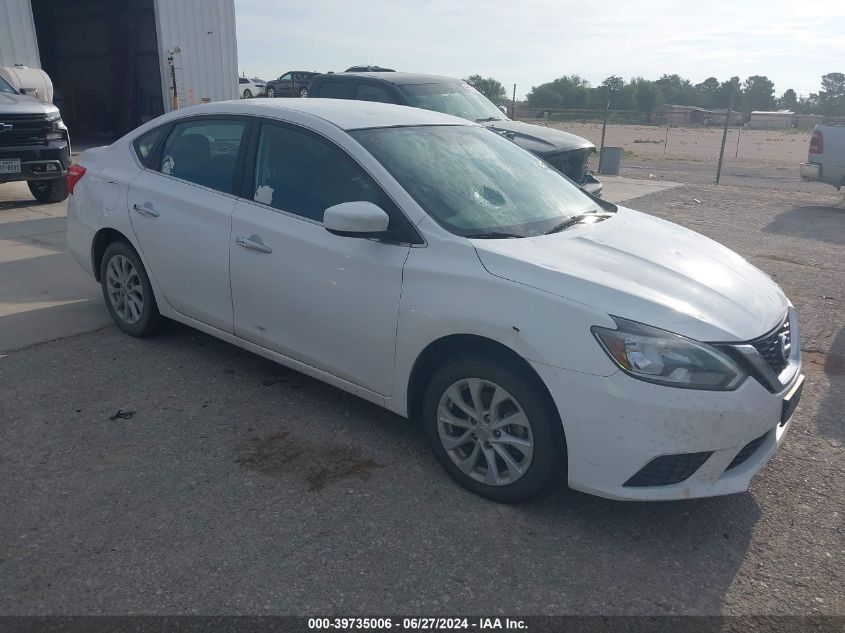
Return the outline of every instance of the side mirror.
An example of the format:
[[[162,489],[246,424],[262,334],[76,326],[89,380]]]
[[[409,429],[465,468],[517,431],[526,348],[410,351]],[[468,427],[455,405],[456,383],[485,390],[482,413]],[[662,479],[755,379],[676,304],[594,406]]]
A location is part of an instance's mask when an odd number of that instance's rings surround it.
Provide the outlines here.
[[[373,203],[365,201],[355,201],[338,204],[325,209],[323,221],[325,229],[336,235],[350,237],[360,237],[364,238],[381,236],[386,232],[389,224],[389,217],[386,212]]]

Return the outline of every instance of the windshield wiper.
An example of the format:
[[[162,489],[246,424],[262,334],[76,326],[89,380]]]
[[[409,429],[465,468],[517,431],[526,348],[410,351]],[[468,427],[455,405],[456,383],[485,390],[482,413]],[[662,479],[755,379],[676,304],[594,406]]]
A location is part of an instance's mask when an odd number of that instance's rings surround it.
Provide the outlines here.
[[[465,235],[464,237],[471,239],[497,239],[520,238],[524,237],[523,235],[505,232],[492,231],[490,232],[483,232]]]
[[[488,122],[495,121],[500,121],[505,120],[500,117],[490,116],[492,117],[482,118],[476,119],[475,122],[478,123]]]
[[[593,212],[591,213],[581,214],[570,218],[553,227],[544,234],[547,235],[563,231],[564,230],[584,221],[585,219],[595,217],[597,221],[610,217],[610,214],[606,212]]]

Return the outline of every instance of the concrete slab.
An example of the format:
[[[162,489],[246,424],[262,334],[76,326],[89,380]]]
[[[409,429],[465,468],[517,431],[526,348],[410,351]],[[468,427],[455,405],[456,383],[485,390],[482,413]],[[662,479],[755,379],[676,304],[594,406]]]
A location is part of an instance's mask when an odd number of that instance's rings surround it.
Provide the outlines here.
[[[33,200],[25,183],[11,183],[0,186],[0,352],[23,348],[33,344],[93,330],[108,324],[110,319],[102,300],[99,285],[81,270],[65,247],[66,203],[41,204]]]
[[[66,202],[55,204],[40,204],[33,199],[25,183],[11,183],[0,186],[0,352],[23,348],[33,344],[89,331],[108,325],[111,321],[103,302],[98,284],[82,272],[65,247]],[[636,179],[614,176],[602,176],[604,198],[612,202],[622,202],[680,186],[681,183]]]
[[[598,175],[597,178],[603,183],[603,199],[615,203],[625,202],[648,195],[672,189],[683,186],[683,183],[654,180],[650,179],[638,179],[619,176]]]

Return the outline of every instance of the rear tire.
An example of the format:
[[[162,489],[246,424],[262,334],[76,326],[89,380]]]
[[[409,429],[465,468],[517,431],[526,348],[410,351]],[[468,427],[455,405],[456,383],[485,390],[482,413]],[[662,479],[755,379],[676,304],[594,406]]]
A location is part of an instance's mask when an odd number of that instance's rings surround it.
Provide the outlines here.
[[[504,503],[515,503],[525,501],[537,495],[565,471],[565,439],[560,419],[547,393],[537,379],[493,356],[472,356],[450,361],[437,370],[428,382],[423,400],[423,423],[428,440],[438,460],[455,480],[470,491],[492,500]]]
[[[106,249],[100,265],[100,277],[102,290],[106,305],[115,323],[124,332],[135,337],[144,337],[157,333],[165,320],[159,313],[149,278],[137,253],[127,242],[117,241],[111,243]]]
[[[27,181],[30,190],[35,199],[43,203],[55,203],[63,201],[68,197],[68,190],[66,177],[62,177],[48,180],[37,180]]]
[[[303,87],[299,91],[299,97],[302,98],[307,98],[309,94],[308,89]]]
[[[243,93],[243,98],[246,99],[252,98],[252,94],[250,89],[245,89]]]

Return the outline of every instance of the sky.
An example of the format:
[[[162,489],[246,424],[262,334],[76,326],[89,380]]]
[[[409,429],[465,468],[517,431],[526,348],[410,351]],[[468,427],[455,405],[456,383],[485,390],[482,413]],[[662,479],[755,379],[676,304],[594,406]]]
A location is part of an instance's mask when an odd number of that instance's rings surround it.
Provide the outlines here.
[[[521,98],[533,87],[564,75],[578,74],[596,85],[609,75],[657,79],[663,74],[677,73],[696,84],[713,75],[722,81],[734,76],[766,75],[775,82],[776,96],[792,87],[800,96],[819,91],[821,74],[845,71],[845,0],[729,0],[692,1],[686,0],[602,0],[598,2],[562,0],[418,0],[414,2],[403,0],[235,0],[240,70],[249,75],[271,80],[290,70],[341,71],[352,65],[379,65],[399,70],[465,77],[474,74],[494,77]]]

